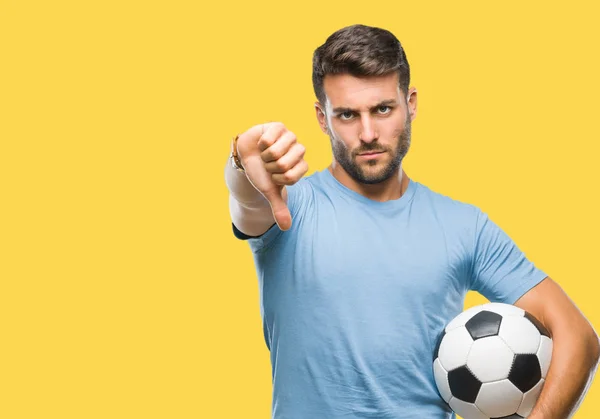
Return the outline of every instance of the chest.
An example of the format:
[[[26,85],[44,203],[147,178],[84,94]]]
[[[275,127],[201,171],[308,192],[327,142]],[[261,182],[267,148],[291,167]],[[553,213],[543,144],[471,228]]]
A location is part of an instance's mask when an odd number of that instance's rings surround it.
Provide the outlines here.
[[[390,300],[396,296],[404,302],[409,301],[422,304],[442,299],[449,293],[456,296],[462,293],[468,271],[468,258],[462,241],[433,218],[429,221],[422,219],[417,223],[407,214],[374,215],[365,211],[355,210],[315,216],[301,227],[295,247],[294,259],[302,275],[295,278],[297,290],[328,301],[342,300],[347,304],[359,304]]]

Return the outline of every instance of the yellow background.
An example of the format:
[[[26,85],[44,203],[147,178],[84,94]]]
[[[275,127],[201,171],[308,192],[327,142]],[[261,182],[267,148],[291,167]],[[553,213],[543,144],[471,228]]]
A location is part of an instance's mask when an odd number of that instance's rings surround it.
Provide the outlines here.
[[[0,6],[0,325],[0,418],[268,418],[270,413],[270,363],[260,327],[257,283],[250,250],[232,236],[223,173],[231,136],[263,121],[282,120],[306,146],[310,172],[324,168],[331,160],[329,141],[319,130],[314,116],[311,77],[311,52],[338,28],[355,23],[380,26],[395,32],[407,51],[419,97],[418,117],[413,125],[413,145],[404,165],[409,176],[439,192],[482,207],[515,240],[527,256],[559,282],[597,328],[600,324],[597,264],[600,229],[598,191],[600,65],[598,61],[598,7],[592,2],[360,2],[256,3],[159,1],[1,1]],[[599,417],[600,384],[594,384],[576,419]],[[469,294],[467,307],[485,300]]]

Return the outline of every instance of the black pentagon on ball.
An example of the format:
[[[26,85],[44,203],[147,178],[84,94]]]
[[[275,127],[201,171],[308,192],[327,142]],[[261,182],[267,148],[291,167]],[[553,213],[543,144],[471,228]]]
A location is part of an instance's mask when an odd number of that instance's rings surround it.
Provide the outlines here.
[[[541,369],[537,355],[533,354],[517,354],[513,362],[508,378],[515,386],[524,393],[528,391],[536,385],[541,380]]]
[[[545,336],[550,337],[550,335],[548,331],[540,321],[528,312],[525,312],[525,316],[524,317],[528,319],[531,323],[533,323],[540,333],[541,335]]]
[[[502,417],[491,418],[494,419],[525,419],[524,417],[517,414],[515,414],[511,415]]]
[[[471,372],[465,365],[449,372],[448,377],[449,385],[452,395],[463,401],[470,403],[474,403],[482,384]]]
[[[498,335],[499,330],[502,319],[502,316],[494,312],[483,310],[475,315],[468,321],[466,322],[465,326],[471,337],[475,340],[485,337]]]

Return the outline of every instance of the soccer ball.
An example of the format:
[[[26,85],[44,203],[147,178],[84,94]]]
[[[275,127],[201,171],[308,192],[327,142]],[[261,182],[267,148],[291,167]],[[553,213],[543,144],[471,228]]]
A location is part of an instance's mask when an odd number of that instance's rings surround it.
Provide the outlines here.
[[[435,381],[440,395],[455,413],[466,419],[482,419],[499,418],[514,419],[527,417],[535,404],[543,387],[550,364],[553,344],[548,332],[542,324],[530,314],[513,305],[498,303],[489,303],[470,308],[457,316],[448,324],[440,337],[434,356],[433,366]]]

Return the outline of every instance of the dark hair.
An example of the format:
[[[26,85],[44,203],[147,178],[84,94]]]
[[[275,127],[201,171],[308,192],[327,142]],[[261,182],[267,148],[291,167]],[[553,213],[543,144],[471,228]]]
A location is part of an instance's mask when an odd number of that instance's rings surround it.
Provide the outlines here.
[[[323,87],[323,82],[326,75],[347,73],[356,77],[375,76],[382,76],[397,71],[399,76],[399,84],[402,91],[407,94],[410,81],[410,68],[404,51],[398,39],[390,32],[384,29],[357,24],[340,29],[329,36],[324,44],[318,47],[313,53],[313,69],[312,78],[314,91],[317,98],[323,105],[325,101],[325,95]]]

